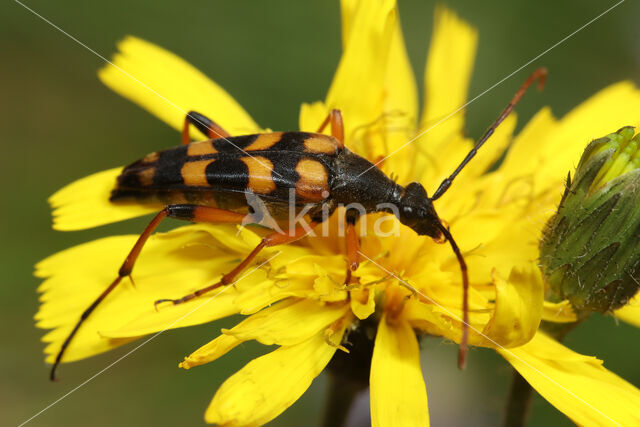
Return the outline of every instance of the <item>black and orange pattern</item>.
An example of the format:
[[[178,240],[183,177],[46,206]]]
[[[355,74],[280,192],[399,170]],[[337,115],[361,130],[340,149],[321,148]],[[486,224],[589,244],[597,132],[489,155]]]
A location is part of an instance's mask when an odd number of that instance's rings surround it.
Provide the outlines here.
[[[269,205],[290,203],[293,192],[296,205],[321,204],[331,201],[331,189],[344,161],[340,161],[341,157],[353,155],[337,140],[331,136],[317,133],[293,132],[276,132],[215,139],[192,143],[152,153],[124,168],[111,195],[111,202],[132,199],[139,202],[160,202],[165,204],[188,203],[240,211],[246,208],[246,194],[252,193],[262,197]],[[270,209],[275,216],[284,215],[287,209]]]

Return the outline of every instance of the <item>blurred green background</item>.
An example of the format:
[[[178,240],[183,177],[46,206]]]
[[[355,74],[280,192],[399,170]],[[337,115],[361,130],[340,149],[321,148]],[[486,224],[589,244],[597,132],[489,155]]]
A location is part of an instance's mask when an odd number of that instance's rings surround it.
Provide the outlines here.
[[[35,329],[32,318],[38,307],[33,263],[68,246],[111,234],[141,232],[147,218],[80,232],[53,232],[46,198],[61,186],[93,172],[120,165],[155,150],[179,143],[179,135],[149,114],[106,89],[95,76],[103,61],[13,1],[0,5],[1,87],[0,119],[2,203],[0,214],[0,267],[0,425],[18,425],[133,348],[129,345],[116,351],[63,367],[61,383],[49,383],[39,340],[44,331]],[[107,58],[112,55],[117,41],[129,33],[161,45],[188,60],[225,87],[262,126],[278,129],[296,129],[300,102],[323,99],[340,56],[340,25],[338,1],[268,2],[196,1],[105,1],[101,2],[28,0],[24,3]],[[187,371],[176,368],[179,360],[233,322],[224,321],[163,334],[30,422],[42,426],[94,425],[203,425],[203,412],[221,381],[265,349],[245,344],[214,364]],[[521,126],[541,106],[550,105],[557,117],[608,84],[624,79],[639,81],[639,3],[627,1],[471,105],[467,113],[469,134],[475,137],[493,120],[531,69],[544,64],[551,73],[544,93],[527,97],[518,108]],[[459,0],[446,3],[480,30],[479,49],[469,95],[473,97],[613,5],[614,1],[541,1],[479,2]],[[432,425],[493,425],[499,424],[510,373],[508,366],[490,350],[472,350],[467,372],[459,372],[455,366],[457,346],[434,339],[423,340],[423,368],[428,390]],[[596,317],[567,338],[567,345],[578,351],[604,358],[607,367],[640,387],[638,330],[609,318]],[[400,1],[399,9],[411,58],[420,86],[431,31],[434,1]],[[322,412],[326,380],[322,375],[300,401],[272,423],[279,426],[318,425]],[[530,425],[572,425],[563,415],[537,396]],[[366,417],[366,400],[360,402]]]

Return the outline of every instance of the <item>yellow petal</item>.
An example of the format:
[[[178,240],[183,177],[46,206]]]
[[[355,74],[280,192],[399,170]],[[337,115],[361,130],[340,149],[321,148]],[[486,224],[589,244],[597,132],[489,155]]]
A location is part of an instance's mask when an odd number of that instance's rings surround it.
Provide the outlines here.
[[[523,268],[514,268],[511,272],[508,281],[503,280],[496,272],[492,280],[496,288],[495,314],[483,331],[491,340],[490,344],[506,347],[518,346],[524,344],[532,339],[538,329],[542,315],[544,287],[540,271],[534,264]]]
[[[160,205],[143,205],[132,203],[113,203],[109,201],[110,195],[115,186],[117,177],[123,168],[115,168],[96,173],[76,181],[66,186],[51,196],[48,201],[53,209],[53,228],[62,231],[80,230],[140,216],[159,211],[164,207]]]
[[[299,116],[299,126],[300,130],[310,132],[316,132],[329,114],[329,110],[320,100],[311,104],[305,103],[301,104]]]
[[[234,302],[239,308],[241,314],[246,315],[255,313],[264,308],[285,298],[292,297],[305,297],[309,295],[312,285],[302,280],[291,280],[278,281],[275,283],[270,283],[264,282],[243,291]]]
[[[459,112],[444,120],[443,119],[465,104],[477,45],[477,34],[476,30],[450,10],[441,6],[436,9],[433,34],[427,59],[425,74],[425,98],[424,110],[421,122],[421,129],[425,130],[432,127],[427,133],[423,142],[438,142],[462,131],[464,120],[464,111]],[[443,121],[436,125],[439,120]]]
[[[313,288],[317,295],[325,302],[336,302],[345,300],[348,296],[345,290],[341,289],[343,286],[334,280],[328,275],[325,273],[318,276],[314,281]]]
[[[352,34],[352,24],[356,15],[360,2],[357,0],[340,0],[341,11],[342,33],[342,46],[343,50],[348,46],[349,40]]]
[[[535,126],[531,128],[532,132],[523,132],[514,145],[514,154],[510,153],[503,166],[517,175],[535,174],[535,193],[552,190],[559,196],[568,172],[573,172],[586,145],[592,140],[612,132],[625,125],[637,126],[640,122],[636,111],[640,110],[640,91],[632,82],[621,82],[603,89],[578,106],[556,123],[547,110],[542,110],[534,119]]]
[[[429,195],[433,193],[444,178],[448,177],[464,158],[473,146],[473,140],[459,135],[455,135],[447,139],[446,142],[436,145],[424,142],[422,137],[414,142],[417,152],[417,164],[415,166],[417,180],[423,184],[427,190]],[[451,203],[450,199],[457,199],[450,194],[463,189],[456,185],[451,187],[438,202],[438,205],[446,206]]]
[[[232,329],[223,329],[223,333],[244,341],[254,339],[266,345],[295,345],[310,338],[344,315],[349,308],[347,304],[327,304],[305,299],[297,301],[293,300],[282,302],[250,316]]]
[[[524,344],[532,338],[537,330],[541,320],[544,286],[536,265],[526,265],[525,267],[513,268],[508,279],[504,280],[495,270],[493,276],[494,294],[470,288],[469,337],[469,344],[495,348],[496,346],[511,347]],[[416,328],[426,333],[444,337],[460,343],[462,314],[461,305],[461,289],[450,285],[441,287],[432,287],[427,293],[431,299],[423,300],[413,298],[406,302],[402,315]],[[496,302],[491,304],[491,299]]]
[[[314,290],[314,283],[317,277],[314,260],[326,266],[323,270],[338,271],[335,265],[336,261],[341,267],[340,273],[344,275],[344,261],[342,256],[313,256],[309,255],[312,251],[306,247],[291,245],[283,245],[273,248],[280,254],[269,263],[281,272],[274,277],[278,280],[273,284],[263,283],[263,284],[244,289],[235,301],[240,310],[240,314],[252,314],[282,299],[289,297],[303,297],[324,300],[328,296]],[[345,299],[345,294],[339,300]]]
[[[520,215],[514,218],[513,214],[518,214],[517,206],[512,209],[504,208],[505,214],[500,225],[500,218],[499,211],[493,211],[497,214],[493,218],[499,222],[490,227],[494,230],[487,229],[486,236],[492,235],[492,231],[496,231],[491,240],[482,241],[476,240],[478,246],[463,246],[470,250],[477,249],[467,258],[471,282],[481,283],[489,277],[494,268],[504,276],[510,274],[512,268],[537,258],[538,254],[537,243],[539,228],[536,224],[532,224],[528,214],[520,210]],[[474,233],[466,235],[472,243],[475,239]],[[459,221],[470,226],[469,221]],[[485,232],[477,232],[481,237]],[[479,219],[486,216],[478,214]],[[453,236],[462,236],[463,234],[458,233]]]
[[[594,357],[585,356],[574,352],[542,333],[537,333],[533,340],[523,346],[507,350],[498,350],[543,397],[577,424],[586,426],[635,425],[640,424],[640,390],[603,367],[602,362]]]
[[[163,298],[177,298],[214,283],[222,273],[232,270],[242,255],[231,251],[206,231],[214,227],[203,225],[192,225],[179,228],[170,232],[151,236],[141,253],[132,274],[135,286],[126,277],[98,307],[81,328],[69,347],[64,360],[71,361],[97,354],[128,341],[103,338],[98,332],[114,337],[128,338],[165,329],[210,321],[237,311],[234,304],[235,288],[230,288],[193,313],[187,314],[205,300],[204,296],[180,307],[159,306],[159,312],[154,311],[154,301]],[[42,303],[36,317],[38,327],[53,330],[42,339],[50,344],[45,350],[49,362],[57,352],[62,342],[83,312],[104,289],[116,278],[118,270],[138,236],[126,235],[105,238],[73,247],[58,253],[38,263],[35,275],[45,279],[39,288]],[[255,271],[252,277],[264,277],[264,271]],[[125,328],[132,321],[138,321],[136,328]],[[114,332],[123,328],[122,336]],[[242,280],[252,280],[250,275]],[[235,228],[226,226],[231,231]]]
[[[399,19],[395,19],[395,23],[389,53],[385,78],[385,112],[391,112],[402,115],[405,119],[404,124],[410,128],[405,130],[405,134],[414,128],[417,121],[418,108],[417,91],[417,87],[414,74],[410,63],[405,44]],[[396,144],[389,146],[387,154],[398,146],[396,141]]]
[[[344,277],[346,266],[344,262],[344,255],[340,254],[334,255],[319,255],[315,254],[299,258],[292,262],[288,263],[287,268],[287,273],[290,278],[298,275],[303,276],[309,276],[314,278],[320,276],[335,276],[336,279]],[[337,285],[343,284],[336,280]]]
[[[540,110],[526,125],[520,133],[515,137],[512,145],[499,169],[500,172],[510,177],[517,177],[530,176],[532,184],[539,186],[539,179],[536,172],[543,168],[548,161],[548,157],[554,156],[555,147],[549,147],[549,143],[558,127],[558,123],[552,114],[550,108],[546,107]],[[556,180],[561,181],[566,178],[566,170],[563,175],[556,177]],[[586,146],[586,140],[581,143]],[[532,187],[529,193],[532,193],[534,189]],[[493,192],[499,194],[499,191]]]
[[[341,279],[344,274],[345,268],[335,271],[335,264],[331,264],[331,257],[313,256],[297,259],[298,263],[288,266],[287,273],[297,270],[301,272],[298,274],[305,275],[299,270],[303,265],[311,262],[310,269],[306,272],[315,275],[313,282],[313,288],[315,292],[315,296],[319,297],[324,302],[335,302],[347,300],[348,296],[345,287]],[[320,265],[326,265],[334,273],[333,278],[325,268]],[[318,262],[313,262],[314,258]]]
[[[439,309],[432,304],[428,304],[413,298],[407,301],[403,311],[403,317],[407,319],[413,327],[425,333],[450,339],[459,342],[461,335],[461,331],[458,325],[462,317],[456,313],[456,318],[452,320],[451,311],[443,313],[443,310]],[[470,324],[475,325],[474,316],[470,312]]]
[[[284,346],[272,352],[253,360],[231,377],[224,382],[215,395],[206,412],[205,419],[208,423],[215,423],[227,426],[255,426],[264,424],[276,417],[295,402],[306,390],[314,379],[324,368],[331,359],[336,349],[325,342],[324,334],[322,333],[302,343],[292,346]]]
[[[290,299],[267,308],[247,318],[230,330],[223,330],[222,334],[190,355],[179,365],[186,369],[214,361],[246,340],[255,339],[266,345],[293,345],[309,339],[341,317],[347,310],[347,306],[327,306],[313,301]],[[305,318],[303,322],[299,322],[301,318]]]
[[[353,14],[344,19],[349,21],[347,30],[350,36],[344,38],[343,53],[325,102],[328,108],[340,108],[344,114],[345,134],[348,144],[354,130],[379,118],[383,112],[384,100],[383,91],[391,41],[394,29],[395,13],[395,2],[391,0],[382,1],[351,2],[351,6],[343,6],[343,11]]]
[[[356,289],[351,292],[350,297],[351,295],[350,303],[352,312],[360,319],[363,320],[369,317],[375,310],[375,290],[372,288],[366,288],[364,289]]]
[[[237,313],[238,309],[234,302],[238,294],[233,286],[229,286],[218,291],[214,291],[192,300],[175,306],[169,303],[159,305],[157,310],[151,307],[145,312],[135,317],[118,328],[114,329],[104,329],[98,331],[101,336],[109,338],[119,338],[141,336],[163,330],[179,328],[205,323]],[[237,282],[246,281],[251,283],[262,282],[266,273],[256,271]],[[178,291],[174,290],[169,294],[164,295],[180,297],[191,292]]]
[[[371,160],[377,160],[394,151],[409,140],[417,120],[417,93],[415,80],[405,47],[400,24],[394,2],[363,2],[345,0],[341,2],[342,8],[342,37],[344,54],[325,103],[303,104],[300,113],[300,129],[315,131],[327,115],[330,107],[343,109],[347,144],[359,154]],[[404,180],[408,175],[412,147],[408,147],[389,159],[388,170],[395,170]],[[366,70],[367,77],[363,80],[362,73]],[[355,99],[352,94],[358,92]]]
[[[232,229],[221,227],[218,225],[209,225],[207,229],[214,237],[222,242],[231,249],[240,253],[247,253],[253,250],[261,242],[262,237],[253,230],[242,226],[236,226],[234,234],[228,234],[227,231]],[[270,268],[275,272],[285,270],[288,265],[296,260],[309,254],[309,248],[286,244],[285,245],[263,248],[258,255],[258,259],[270,259],[269,264]],[[234,286],[243,292],[253,286],[245,287],[240,283]]]
[[[185,360],[178,365],[182,368],[187,369],[213,361],[225,354],[243,342],[243,341],[236,338],[230,335],[221,334],[221,335],[198,349],[184,359]]]
[[[462,171],[457,179],[461,179],[455,184],[462,185],[459,183],[467,180],[475,180],[489,169],[494,163],[500,159],[511,142],[513,134],[517,121],[517,114],[513,113],[508,117],[504,121],[491,137],[490,141],[486,143],[470,163]],[[458,161],[462,161],[462,157]]]
[[[471,281],[486,282],[488,276],[496,265],[502,267],[498,270],[505,275],[509,274],[513,263],[509,264],[504,263],[504,259],[501,252],[504,247],[504,241],[509,239],[516,240],[515,252],[508,254],[524,261],[537,257],[537,246],[525,244],[519,238],[531,239],[535,234],[530,232],[531,227],[527,219],[523,214],[523,206],[506,206],[501,209],[474,209],[469,213],[459,218],[447,216],[443,218],[456,218],[451,227],[451,233],[461,242],[462,250],[472,251],[473,256],[469,257],[469,263],[473,265],[473,270],[469,268]],[[449,212],[449,207],[444,205],[442,211]],[[445,246],[443,252],[451,251]]]
[[[129,36],[118,44],[119,53],[115,55],[112,61],[114,65],[107,65],[99,71],[99,77],[105,85],[126,98],[136,103],[177,130],[182,129],[186,115],[191,109],[209,117],[233,135],[239,135],[259,132],[260,128],[247,113],[227,92],[190,64],[174,54],[156,45],[135,37]],[[205,139],[202,134],[192,129],[192,137],[200,140]]]
[[[373,426],[429,426],[429,419],[426,387],[421,371],[419,349],[417,339],[413,330],[408,322],[401,320],[395,324],[389,323],[385,314],[378,327],[372,360],[370,379],[371,418]]]
[[[640,327],[640,297],[636,296],[637,297],[632,298],[628,304],[617,310],[614,312],[615,317],[637,327]]]
[[[416,127],[418,111],[417,88],[414,75],[406,50],[399,17],[396,17],[393,29],[384,79],[383,93],[384,97],[382,115],[376,123],[370,125],[370,137],[366,137],[366,127],[362,129],[362,133],[354,132],[352,145],[357,148],[359,153],[375,161],[393,153],[384,163],[385,170],[396,174],[401,183],[409,179],[411,170],[406,166],[412,164],[413,145],[404,146],[411,138]],[[361,138],[365,144],[356,145]]]
[[[559,303],[555,303],[544,301],[542,316],[542,320],[558,323],[567,323],[574,322],[578,319],[575,313],[574,314],[571,304],[567,299]]]

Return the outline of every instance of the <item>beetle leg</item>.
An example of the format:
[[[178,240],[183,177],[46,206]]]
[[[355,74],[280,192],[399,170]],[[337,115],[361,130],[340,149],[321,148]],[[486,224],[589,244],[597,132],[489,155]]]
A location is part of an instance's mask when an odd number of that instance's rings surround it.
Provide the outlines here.
[[[174,305],[180,304],[186,302],[218,288],[233,283],[239,273],[247,267],[263,248],[290,243],[300,239],[304,237],[311,232],[314,227],[319,223],[312,222],[306,227],[301,226],[293,229],[286,233],[275,232],[267,235],[261,241],[244,259],[241,263],[236,266],[233,270],[223,276],[218,282],[177,299],[162,299],[155,301],[154,305],[157,307],[158,304],[165,302],[170,302]]]
[[[211,139],[222,138],[226,138],[230,136],[230,134],[214,121],[203,115],[194,111],[190,111],[186,116],[182,132],[182,144],[185,145],[189,144],[191,140],[189,134],[189,130],[190,124],[195,126],[202,134]]]
[[[347,269],[345,281],[345,286],[352,282],[352,272],[358,269],[359,263],[359,244],[358,237],[355,230],[355,221],[351,220],[347,218],[346,240],[347,252]]]
[[[344,128],[342,116],[340,109],[332,109],[327,117],[320,126],[317,132],[321,133],[330,122],[331,128],[331,132],[332,136],[338,140],[341,144],[339,148],[344,148]]]
[[[72,330],[63,343],[56,357],[50,373],[50,379],[55,381],[55,372],[57,367],[60,363],[64,353],[79,329],[84,322],[95,309],[116,287],[121,282],[124,277],[130,276],[135,263],[142,249],[150,236],[161,222],[167,217],[200,222],[227,223],[241,223],[245,217],[245,215],[217,208],[192,205],[169,205],[157,214],[146,227],[139,237],[120,268],[117,277],[92,303],[82,314],[80,318]]]

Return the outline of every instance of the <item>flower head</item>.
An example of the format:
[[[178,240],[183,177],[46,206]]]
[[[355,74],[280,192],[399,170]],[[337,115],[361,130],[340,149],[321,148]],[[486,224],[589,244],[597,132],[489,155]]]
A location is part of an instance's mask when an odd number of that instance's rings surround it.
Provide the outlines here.
[[[119,286],[90,318],[69,347],[64,361],[82,359],[154,332],[212,321],[238,312],[246,318],[187,356],[180,366],[186,369],[210,362],[250,339],[279,348],[250,362],[220,387],[205,414],[207,422],[232,425],[254,425],[268,422],[291,405],[330,362],[361,350],[355,336],[372,340],[370,382],[373,425],[427,425],[427,393],[419,361],[418,335],[435,335],[459,342],[462,334],[461,280],[457,260],[449,247],[417,235],[389,215],[382,223],[369,221],[359,228],[362,260],[353,282],[344,285],[346,264],[337,214],[329,221],[329,235],[309,237],[294,244],[264,249],[256,263],[233,284],[188,302],[154,310],[153,302],[162,298],[177,298],[215,282],[253,249],[261,239],[254,229],[201,224],[186,226],[150,237],[133,272],[136,286]],[[613,100],[622,97],[640,107],[640,93],[625,82],[608,89],[559,122],[544,108],[516,139],[512,138],[516,117],[507,119],[475,159],[463,170],[450,190],[436,202],[439,216],[446,221],[466,257],[470,274],[470,344],[498,349],[516,368],[531,371],[528,378],[549,400],[578,422],[587,423],[600,415],[588,408],[601,407],[594,395],[576,386],[576,378],[591,386],[591,372],[598,372],[600,383],[621,385],[634,397],[625,409],[613,408],[625,416],[640,406],[639,392],[601,367],[595,359],[580,357],[554,342],[553,355],[547,352],[549,338],[537,332],[541,318],[561,319],[563,313],[543,304],[544,286],[536,265],[538,223],[544,220],[562,183],[562,172],[574,159],[576,143],[555,144],[557,140],[579,139],[625,115]],[[333,107],[343,110],[347,147],[379,165],[401,183],[418,181],[431,192],[460,163],[474,143],[463,135],[464,115],[459,113],[431,126],[465,103],[478,33],[448,9],[437,10],[425,78],[426,95],[422,112],[418,111],[415,80],[407,58],[394,1],[362,2],[343,0],[343,55],[325,101],[301,105],[299,129],[314,132]],[[114,63],[100,71],[102,82],[180,130],[186,111],[195,110],[213,118],[232,134],[248,134],[262,130],[228,93],[176,56],[141,39],[130,37],[121,42]],[[40,288],[44,300],[37,317],[39,327],[54,329],[45,336],[47,360],[51,362],[82,310],[111,282],[120,262],[137,238],[132,235],[105,238],[63,251],[39,263],[36,274],[46,279]],[[143,215],[160,207],[109,203],[108,197],[120,169],[114,169],[79,180],[52,196],[55,229],[80,229]],[[504,163],[497,170],[487,173],[511,142],[511,148]],[[158,101],[149,88],[171,100],[173,107]],[[547,373],[558,377],[551,386],[543,380]],[[142,87],[121,70],[146,83]]]
[[[595,311],[602,312],[612,311],[626,305],[638,289],[639,277],[636,267],[640,259],[640,254],[636,241],[637,230],[640,225],[638,184],[640,175],[638,151],[639,136],[633,137],[634,131],[632,127],[625,127],[616,132],[595,140],[588,145],[578,165],[573,181],[569,180],[557,213],[548,221],[540,246],[540,259],[545,279],[556,298],[569,300],[573,308],[581,315]]]

